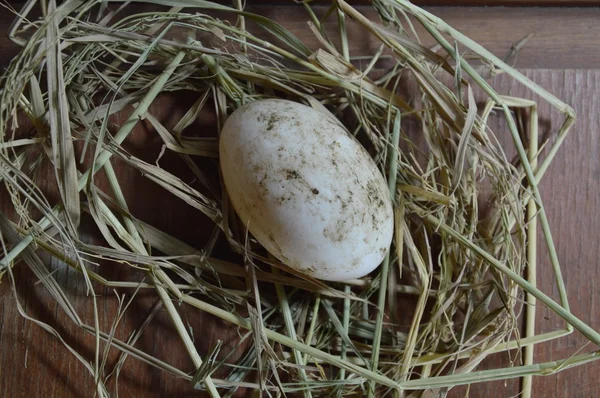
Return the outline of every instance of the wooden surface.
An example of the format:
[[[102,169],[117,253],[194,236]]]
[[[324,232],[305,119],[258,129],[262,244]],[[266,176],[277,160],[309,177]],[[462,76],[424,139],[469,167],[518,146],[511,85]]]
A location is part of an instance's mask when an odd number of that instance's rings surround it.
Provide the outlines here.
[[[579,116],[573,131],[546,175],[541,187],[563,270],[573,312],[596,329],[600,329],[600,319],[596,316],[600,307],[598,280],[600,251],[596,231],[600,230],[600,79],[600,25],[600,9],[537,9],[431,8],[433,12],[500,55],[507,51],[511,43],[535,30],[536,35],[519,55],[517,66],[528,76],[573,106]],[[8,279],[4,278],[0,286],[0,397],[83,397],[92,395],[93,380],[80,364],[65,350],[61,343],[37,326],[27,322],[19,315]],[[132,213],[192,244],[203,232],[197,228],[182,230],[176,226],[180,221],[192,226],[202,221],[189,219],[193,216],[180,207],[162,205],[163,196],[142,178],[122,170],[118,176],[131,182],[131,190],[126,194],[142,199]],[[54,325],[65,325],[59,330],[73,348],[87,350],[86,358],[92,358],[93,337],[78,330],[66,321],[53,301],[40,285],[32,285],[33,277],[25,267],[19,265],[16,269],[16,284],[20,303],[28,314]],[[162,373],[133,359],[129,359],[120,379],[118,388],[120,397],[198,396],[188,382]],[[600,364],[597,363],[534,379],[534,397],[600,397]],[[159,310],[157,323],[135,345],[181,369],[192,370],[165,313]],[[233,338],[238,332],[208,315],[182,311],[184,318],[193,329],[199,351],[205,355],[217,339]],[[565,338],[551,342],[536,350],[535,359],[539,362],[565,358],[581,349],[585,339],[575,333]],[[56,278],[73,299],[73,303],[86,322],[91,323],[89,300],[79,274],[61,271]],[[128,144],[130,150],[146,159],[155,159],[159,149],[148,129],[141,124]],[[471,397],[510,397],[518,394],[520,381],[513,381],[471,386]],[[118,338],[127,338],[127,331],[140,325],[153,303],[153,295],[149,294],[130,309],[117,333]],[[309,32],[297,19],[297,9],[289,6],[258,10],[277,19],[304,37]],[[117,301],[111,289],[99,289],[100,318],[104,325],[110,324],[116,313]],[[179,98],[174,102],[153,105],[150,112],[169,126],[169,120],[191,99]],[[553,298],[558,296],[547,258],[541,258],[538,270],[539,285]],[[541,332],[559,329],[564,325],[546,309],[540,306],[537,325]],[[500,93],[532,97],[502,74],[492,81]],[[541,103],[540,108],[542,132],[559,121],[547,104]],[[367,53],[373,49],[369,38],[352,37],[353,53]],[[0,65],[4,67],[16,48],[4,39],[0,39]],[[507,354],[499,354],[483,368],[508,364]],[[10,18],[4,10],[0,14],[0,32],[6,32]],[[105,276],[113,275],[116,269],[101,269]],[[457,390],[450,395],[461,396],[465,389]],[[109,362],[114,363],[115,355],[111,354]],[[583,351],[595,349],[588,345]]]
[[[571,7],[592,6],[598,6],[600,3],[598,0],[417,0],[412,3],[420,5],[439,6],[445,5],[454,6],[534,6],[567,6]]]
[[[412,3],[421,6],[526,6],[575,7],[592,7],[600,5],[600,0],[413,0]],[[254,0],[255,3],[281,4],[281,0]],[[367,4],[371,0],[345,0],[350,4]],[[328,2],[328,0],[312,0],[317,4],[323,4]]]

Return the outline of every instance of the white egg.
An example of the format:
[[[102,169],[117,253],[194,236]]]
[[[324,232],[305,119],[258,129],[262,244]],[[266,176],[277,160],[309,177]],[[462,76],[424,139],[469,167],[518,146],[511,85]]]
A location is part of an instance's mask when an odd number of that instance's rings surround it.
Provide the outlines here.
[[[340,281],[362,277],[376,268],[382,261],[388,250],[393,235],[393,210],[388,188],[384,178],[365,149],[332,118],[310,107],[292,101],[272,99],[252,102],[238,109],[227,120],[220,135],[220,161],[224,182],[234,209],[256,239],[273,255],[288,266],[318,279]]]

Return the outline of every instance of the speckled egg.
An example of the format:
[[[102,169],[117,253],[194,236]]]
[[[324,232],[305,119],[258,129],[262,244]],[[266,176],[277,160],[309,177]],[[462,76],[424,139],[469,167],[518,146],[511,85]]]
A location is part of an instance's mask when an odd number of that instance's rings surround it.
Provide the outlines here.
[[[393,209],[386,181],[365,149],[332,117],[303,104],[285,100],[271,99],[251,102],[232,113],[221,130],[219,149],[223,179],[233,207],[254,237],[273,255],[287,265],[303,273],[322,280],[341,281],[362,277],[376,268],[386,255],[393,235]]]

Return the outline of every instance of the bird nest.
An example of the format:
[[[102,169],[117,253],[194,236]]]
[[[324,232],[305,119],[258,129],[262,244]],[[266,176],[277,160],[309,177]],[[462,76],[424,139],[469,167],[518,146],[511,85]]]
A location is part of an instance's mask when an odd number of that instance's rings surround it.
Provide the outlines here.
[[[218,398],[246,388],[260,389],[269,395],[339,396],[434,395],[458,385],[550,373],[595,359],[595,352],[550,363],[532,364],[533,346],[577,329],[597,345],[600,336],[570,313],[547,217],[538,186],[575,119],[572,109],[489,52],[436,17],[404,0],[373,0],[377,22],[341,0],[328,6],[295,5],[306,17],[310,47],[275,20],[244,10],[239,0],[231,7],[200,0],[153,0],[140,3],[29,0],[10,31],[11,39],[23,47],[4,73],[0,103],[0,173],[2,202],[11,213],[0,218],[3,253],[0,270],[14,287],[13,267],[29,267],[74,326],[92,335],[95,342],[91,358],[68,343],[54,326],[22,314],[60,339],[92,375],[97,396],[110,396],[127,357],[142,361]],[[394,238],[387,257],[378,269],[362,279],[328,283],[305,276],[272,257],[246,230],[231,207],[218,171],[218,132],[230,113],[244,104],[264,98],[282,98],[300,102],[337,117],[370,153],[386,180],[394,203]],[[539,146],[536,102],[497,94],[488,77],[503,72],[564,114],[564,122]],[[145,333],[164,333],[174,328],[191,363],[182,370],[136,346],[137,339]],[[197,332],[186,324],[190,312],[210,314],[221,320],[219,328],[236,330],[234,341],[217,341],[208,349],[199,349]],[[537,230],[546,244],[560,294],[560,304],[548,297],[535,284]],[[88,290],[86,308],[73,306],[47,257],[53,257],[60,273],[75,269]],[[534,325],[536,299],[566,320],[566,329],[536,335]],[[158,299],[136,331],[119,328],[131,304],[150,293]],[[175,227],[154,226],[143,207],[166,211],[175,206],[188,218]],[[120,308],[115,319],[102,319],[97,294],[107,288],[119,292]],[[489,354],[519,349],[510,368],[476,370]],[[369,57],[353,55],[349,29],[377,44]],[[154,194],[135,196],[132,174],[152,185]],[[149,328],[162,308],[173,324]],[[184,230],[195,231],[196,240],[180,236]],[[524,336],[520,331],[521,314],[527,321]],[[177,104],[178,111],[164,111],[165,104]],[[426,47],[417,32],[436,44]],[[142,127],[146,133],[141,140],[134,132]],[[116,350],[119,361],[106,361]]]

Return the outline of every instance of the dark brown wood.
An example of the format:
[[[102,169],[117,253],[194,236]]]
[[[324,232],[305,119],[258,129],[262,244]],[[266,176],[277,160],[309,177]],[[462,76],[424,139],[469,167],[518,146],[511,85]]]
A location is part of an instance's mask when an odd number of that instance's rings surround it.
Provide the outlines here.
[[[524,74],[573,106],[579,117],[572,133],[545,177],[540,187],[557,247],[558,256],[562,267],[572,310],[579,317],[596,329],[600,330],[600,321],[597,316],[598,288],[595,282],[600,270],[598,259],[600,250],[594,242],[595,238],[588,233],[600,226],[600,204],[598,197],[600,190],[596,182],[600,176],[600,151],[596,132],[600,131],[599,102],[596,94],[600,88],[600,70],[523,70]],[[600,362],[589,366],[571,369],[552,376],[534,378],[534,397],[594,397],[600,395],[600,380],[592,375],[600,374]],[[554,360],[571,355],[584,345],[585,338],[575,332],[571,335],[536,348],[535,360],[539,362]],[[471,396],[510,397],[518,393],[517,383],[491,383],[486,386],[478,386]],[[548,294],[557,300],[558,294],[547,256],[542,256],[538,265],[538,284]],[[493,85],[503,94],[533,98],[528,91],[517,85],[507,76],[499,76],[493,80]],[[536,328],[544,332],[558,329],[564,323],[549,310],[539,306]],[[548,103],[540,102],[540,119],[541,134],[551,126],[556,127],[560,120],[556,112],[551,112]],[[586,346],[584,352],[598,349],[593,346]],[[497,360],[508,360],[507,356],[500,354]],[[540,241],[539,253],[546,248]]]
[[[426,9],[463,33],[472,38],[498,56],[504,56],[513,44],[530,34],[534,34],[520,53],[515,64],[521,68],[580,68],[585,69],[600,68],[600,23],[600,7],[590,8],[543,8],[501,7],[497,8],[479,7],[427,7]],[[272,6],[250,5],[251,10],[284,23],[286,27],[304,40],[310,46],[317,46],[318,42],[307,30],[305,14],[295,6]],[[378,48],[375,39],[350,26],[350,40],[352,55],[370,54]],[[3,34],[0,38],[0,65],[6,65],[19,48]],[[10,13],[4,10],[0,15],[0,26],[5,33],[13,19]],[[368,17],[376,20],[375,12],[367,5],[358,8]],[[418,31],[426,44],[432,44],[433,40],[429,38],[423,29],[416,25]],[[15,8],[19,8],[22,3],[15,3]]]
[[[596,50],[600,45],[600,9],[538,9],[432,8],[433,12],[500,55],[514,42],[534,30],[537,34],[521,52],[517,64],[525,74],[574,107],[579,117],[571,135],[546,175],[541,187],[564,273],[573,312],[596,329],[600,329],[600,319],[596,316],[600,303],[600,290],[596,283],[599,273],[600,248],[595,232],[600,230],[600,137],[600,56]],[[56,397],[91,396],[93,381],[82,365],[73,358],[55,338],[20,316],[11,291],[9,279],[5,275],[0,284],[0,397]],[[167,198],[137,174],[117,163],[120,179],[129,182],[128,198],[139,197],[138,207],[131,210],[134,214],[192,244],[200,240],[201,228],[177,229],[176,224],[201,225],[202,219],[190,221],[190,214],[174,202],[164,205]],[[60,332],[77,349],[87,351],[86,358],[92,359],[93,336],[85,334],[70,324],[52,299],[24,266],[18,265],[15,270],[18,299],[27,313],[53,325],[61,325]],[[129,359],[119,380],[119,397],[198,396],[188,382],[162,373],[133,359]],[[534,380],[534,397],[600,397],[600,362]],[[191,366],[164,311],[156,315],[159,322],[143,335],[136,346],[182,369],[191,370]],[[217,340],[232,341],[238,332],[215,318],[181,308],[192,327],[200,353],[206,354]],[[89,323],[93,322],[89,298],[78,273],[57,273],[58,282],[65,287],[80,315]],[[578,352],[585,340],[575,332],[568,337],[537,347],[535,358],[540,362],[561,359]],[[125,339],[128,332],[140,324],[154,302],[154,294],[148,294],[130,309],[116,333],[118,338]],[[144,124],[140,125],[128,144],[128,149],[149,159],[155,159],[160,147]],[[472,397],[509,397],[518,394],[520,381],[512,381],[471,386]],[[297,21],[297,9],[280,7],[257,9],[275,18],[312,43],[304,24]],[[152,105],[151,113],[168,125],[171,120],[177,120],[189,99],[163,99]],[[107,326],[116,316],[117,302],[112,289],[99,289],[100,321]],[[553,298],[558,296],[548,259],[541,257],[538,270],[539,285]],[[532,95],[502,74],[492,81],[500,93],[528,97]],[[540,332],[562,328],[563,322],[540,305],[537,324]],[[550,111],[549,104],[541,103],[540,108],[542,132],[559,123],[559,115]],[[351,38],[354,54],[373,51],[373,40],[357,35]],[[6,66],[16,47],[4,39],[0,39],[0,65]],[[481,368],[505,367],[509,362],[508,354],[497,354]],[[5,12],[0,12],[0,32],[6,32],[10,19]],[[171,167],[179,167],[175,159],[167,157],[160,162]],[[119,271],[106,266],[99,271],[109,277]],[[465,389],[456,389],[451,396],[463,396]],[[0,210],[7,211],[7,203],[0,203]],[[112,352],[108,362],[114,363],[116,356]],[[508,135],[502,141],[510,145]],[[583,351],[596,349],[588,345]],[[363,8],[366,15],[374,16]]]
[[[512,44],[533,33],[534,35],[523,48],[516,61],[516,65],[521,68],[585,68],[600,68],[600,30],[600,8],[498,8],[476,7],[429,7],[425,9],[476,41],[498,56],[503,57],[509,50]],[[318,41],[307,32],[306,18],[299,16],[299,11],[294,7],[277,7],[255,6],[251,10],[280,21],[285,21],[285,26],[302,38],[312,47],[318,46]],[[349,39],[352,55],[363,55],[375,52],[379,45],[375,38],[364,34],[363,30],[349,23]],[[419,24],[414,25],[425,44],[434,44],[433,40]],[[357,8],[372,20],[379,19],[370,6]]]
[[[421,6],[504,6],[529,7],[531,6],[538,7],[542,6],[547,7],[592,7],[600,5],[600,0],[415,0],[411,3]],[[255,0],[254,3],[281,5],[282,0]],[[345,0],[350,4],[368,4],[370,0]],[[324,4],[329,2],[329,0],[312,0],[316,4]]]
[[[561,6],[576,7],[587,6],[596,6],[600,5],[599,0],[417,0],[412,3],[419,5],[440,6],[440,5],[449,6]]]

